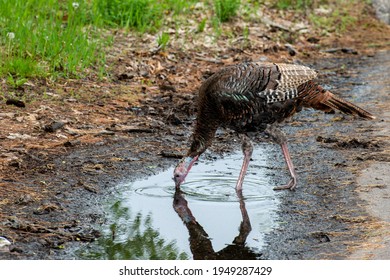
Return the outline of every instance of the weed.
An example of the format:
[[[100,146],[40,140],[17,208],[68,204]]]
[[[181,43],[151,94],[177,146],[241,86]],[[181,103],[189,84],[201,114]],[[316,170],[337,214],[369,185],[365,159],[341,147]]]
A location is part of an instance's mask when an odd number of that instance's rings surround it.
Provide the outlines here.
[[[356,22],[357,19],[354,17],[345,12],[344,13],[344,8],[340,7],[340,9],[335,9],[331,14],[327,15],[314,15],[316,14],[309,15],[309,18],[313,24],[322,30],[326,32],[336,32],[338,33],[343,32],[351,25]]]
[[[165,2],[166,10],[170,10],[174,12],[176,15],[185,13],[190,7],[192,3],[192,2],[196,2],[198,1],[178,0],[166,0],[160,2]]]
[[[157,40],[158,48],[161,49],[165,49],[168,43],[169,43],[170,37],[168,33],[164,32],[163,32],[158,36]]]
[[[216,15],[220,22],[225,22],[229,21],[232,17],[236,16],[238,10],[240,6],[241,1],[239,0],[214,0],[214,7]]]
[[[199,23],[197,27],[197,32],[200,33],[204,31],[206,25],[207,19],[205,18],[203,19],[202,19]]]
[[[214,31],[216,39],[217,38],[221,35],[222,32],[220,24],[220,20],[216,17],[213,17],[212,20],[212,24]]]
[[[9,75],[7,79],[7,83],[12,87],[16,89],[20,88],[23,85],[27,82],[27,79],[25,78],[15,78],[11,75]]]
[[[311,0],[277,0],[274,6],[279,9],[286,9],[303,10],[307,8],[312,6],[315,1]]]
[[[94,2],[96,14],[98,14],[103,23],[113,27],[118,27],[133,28],[140,32],[144,32],[148,30],[156,30],[160,27],[163,16],[163,11],[161,6],[156,1],[150,0],[96,0]]]

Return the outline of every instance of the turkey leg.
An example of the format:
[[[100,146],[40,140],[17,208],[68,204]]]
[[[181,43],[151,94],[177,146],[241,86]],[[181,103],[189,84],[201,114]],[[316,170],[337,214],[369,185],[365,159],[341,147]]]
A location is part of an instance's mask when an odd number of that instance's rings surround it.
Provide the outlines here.
[[[289,170],[291,177],[290,181],[285,185],[276,187],[275,186],[274,190],[279,190],[288,189],[292,190],[296,187],[297,183],[297,178],[294,166],[293,165],[288,149],[287,144],[285,141],[284,143],[280,144],[282,149],[283,154]]]
[[[242,149],[244,156],[244,158],[241,170],[239,176],[236,186],[236,190],[237,192],[241,192],[244,178],[253,152],[253,145],[249,137],[244,134],[241,135],[242,145]]]
[[[291,159],[288,149],[287,144],[287,139],[283,132],[275,126],[267,125],[267,127],[264,132],[271,137],[272,140],[280,145],[287,165],[290,173],[291,178],[289,182],[285,185],[279,186],[274,188],[274,190],[279,190],[288,189],[292,190],[296,187],[297,183],[297,178],[294,166]]]

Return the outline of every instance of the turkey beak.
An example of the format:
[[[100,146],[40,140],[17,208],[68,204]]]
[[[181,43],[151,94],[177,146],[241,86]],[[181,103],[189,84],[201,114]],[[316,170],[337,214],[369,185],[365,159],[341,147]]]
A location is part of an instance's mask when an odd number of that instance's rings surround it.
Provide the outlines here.
[[[174,171],[173,180],[174,180],[176,189],[179,189],[181,184],[183,183],[192,166],[194,163],[198,158],[198,156],[194,156],[196,157],[186,157],[181,160],[176,167]]]

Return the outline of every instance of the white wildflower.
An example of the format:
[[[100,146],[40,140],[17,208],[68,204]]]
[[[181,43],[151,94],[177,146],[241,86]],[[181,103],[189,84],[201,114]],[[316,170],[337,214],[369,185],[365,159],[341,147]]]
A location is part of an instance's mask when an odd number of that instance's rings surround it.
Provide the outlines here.
[[[77,9],[79,7],[79,3],[77,2],[73,2],[72,5],[74,9]]]
[[[7,36],[10,40],[13,40],[15,37],[15,33],[11,32],[9,32],[8,31]]]

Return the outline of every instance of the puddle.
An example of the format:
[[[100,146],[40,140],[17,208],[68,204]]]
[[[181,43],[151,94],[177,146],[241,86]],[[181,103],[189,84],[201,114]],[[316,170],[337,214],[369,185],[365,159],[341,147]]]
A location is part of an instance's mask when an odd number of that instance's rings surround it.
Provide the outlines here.
[[[185,182],[181,188],[182,194],[176,193],[172,179],[173,167],[165,171],[144,180],[126,183],[118,186],[119,197],[109,205],[106,216],[109,225],[103,231],[103,237],[91,247],[82,249],[78,254],[80,258],[123,259],[164,259],[225,258],[229,259],[242,258],[242,254],[249,254],[253,258],[260,258],[259,250],[265,245],[264,236],[276,227],[276,212],[279,202],[277,197],[278,193],[273,190],[274,185],[269,180],[269,173],[276,171],[268,169],[271,163],[267,163],[267,155],[266,146],[258,145],[255,150],[244,182],[243,195],[239,197],[235,191],[235,185],[241,166],[243,156],[239,150],[218,160],[212,161],[201,159],[199,163],[193,167]]]

